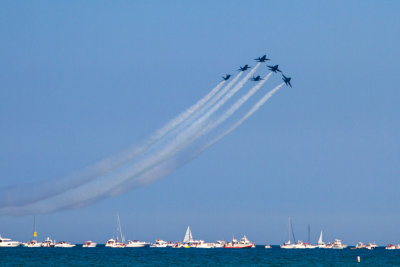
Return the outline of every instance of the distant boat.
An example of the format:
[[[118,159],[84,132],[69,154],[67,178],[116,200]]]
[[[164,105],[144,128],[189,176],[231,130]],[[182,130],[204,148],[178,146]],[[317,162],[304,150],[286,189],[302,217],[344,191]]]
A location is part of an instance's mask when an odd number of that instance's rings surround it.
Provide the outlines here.
[[[157,239],[155,244],[151,244],[150,247],[155,248],[165,248],[169,245],[168,244],[166,241],[159,239]]]
[[[41,247],[54,247],[55,245],[52,240],[48,237],[47,237],[45,241],[41,243]]]
[[[72,244],[68,242],[62,241],[57,243],[54,246],[54,247],[59,248],[71,248],[77,246],[74,244]]]
[[[21,243],[17,241],[12,241],[12,240],[8,238],[4,238],[0,236],[0,247],[16,247],[20,246]]]
[[[125,240],[124,236],[122,234],[122,230],[119,215],[118,211],[117,214],[117,238],[115,239],[110,239],[106,242],[105,247],[120,248],[124,248],[126,247]],[[119,242],[118,238],[118,234],[120,237],[120,241],[122,242]]]
[[[288,241],[286,242],[282,245],[280,247],[284,249],[293,249],[295,244],[291,243],[291,234],[293,234],[293,238],[295,242],[295,240],[293,230],[290,228],[292,228],[290,217],[289,218],[289,223],[288,221],[289,230],[288,237]]]
[[[190,227],[189,225],[187,229],[182,243],[184,244],[183,247],[188,248],[192,246],[195,242],[195,240],[193,238],[192,231],[191,233]]]
[[[83,243],[82,247],[89,248],[93,248],[97,246],[97,243],[96,243],[92,241],[87,241]]]
[[[335,249],[343,249],[347,247],[347,245],[342,244],[341,240],[337,239],[335,239],[333,245],[332,243],[332,247],[330,248]]]
[[[128,244],[127,242],[126,247],[144,247],[149,245],[149,243],[144,242],[137,240],[134,241],[128,240]]]
[[[24,243],[23,242],[23,246],[33,248],[37,247],[41,247],[42,246],[41,242],[39,242],[35,239],[37,238],[36,223],[35,217],[34,215],[33,230],[33,239],[31,241]]]
[[[320,248],[327,248],[327,243],[326,245],[323,241],[323,234],[322,229],[318,240],[317,246]]]
[[[227,243],[224,247],[225,248],[237,249],[246,248],[255,248],[255,244],[249,241],[245,235],[244,235],[240,241],[238,241],[234,238],[232,238],[232,241]]]

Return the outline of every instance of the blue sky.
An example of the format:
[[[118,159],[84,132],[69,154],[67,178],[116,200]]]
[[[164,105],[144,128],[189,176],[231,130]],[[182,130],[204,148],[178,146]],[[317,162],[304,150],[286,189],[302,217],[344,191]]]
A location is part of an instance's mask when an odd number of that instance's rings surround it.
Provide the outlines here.
[[[239,128],[193,161],[155,183],[81,209],[65,211],[37,217],[38,234],[80,243],[88,239],[103,242],[115,232],[115,214],[118,209],[127,238],[152,241],[157,238],[172,240],[182,239],[187,225],[191,225],[195,237],[209,241],[244,234],[257,243],[279,244],[284,241],[288,215],[292,217],[297,239],[307,239],[307,224],[311,224],[313,239],[317,240],[319,230],[323,229],[327,240],[337,237],[350,244],[360,241],[375,241],[382,244],[400,242],[398,206],[399,197],[400,157],[399,89],[397,84],[400,38],[399,2],[393,1],[336,1],[332,3],[317,1],[174,1],[170,2],[152,1],[57,1],[2,1],[0,5],[0,100],[0,186],[38,182],[62,177],[145,139],[151,133],[202,97],[220,81],[221,75],[235,72],[239,65],[255,64],[252,59],[265,53],[290,76],[294,87],[281,90],[262,108]],[[21,240],[30,239],[33,217],[0,217],[0,234]],[[265,86],[270,88],[280,82],[277,75]],[[266,69],[260,68],[259,73],[265,75]]]

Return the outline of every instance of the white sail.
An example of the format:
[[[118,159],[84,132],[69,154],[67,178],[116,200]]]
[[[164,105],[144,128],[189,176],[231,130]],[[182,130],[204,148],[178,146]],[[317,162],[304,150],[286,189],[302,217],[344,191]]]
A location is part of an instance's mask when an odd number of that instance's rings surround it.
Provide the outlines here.
[[[321,230],[320,236],[318,241],[318,245],[320,245],[324,244],[323,239],[322,241],[323,235],[322,231]]]
[[[193,242],[193,238],[190,228],[190,226],[188,226],[183,242],[184,243],[189,243]]]

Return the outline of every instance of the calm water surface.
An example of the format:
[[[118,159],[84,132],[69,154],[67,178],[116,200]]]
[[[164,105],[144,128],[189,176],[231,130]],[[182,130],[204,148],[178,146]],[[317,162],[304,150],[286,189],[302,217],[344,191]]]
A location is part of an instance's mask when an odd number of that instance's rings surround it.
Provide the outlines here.
[[[252,249],[231,250],[227,249],[197,249],[147,248],[106,248],[102,245],[95,248],[83,248],[78,246],[74,248],[0,248],[0,266],[7,266],[87,266],[171,266],[175,265],[182,266],[400,266],[400,250],[387,250],[380,248],[371,251],[365,250],[327,250],[323,249],[301,250],[285,250],[275,246],[271,249],[266,249],[262,246]],[[361,263],[356,262],[357,255],[361,257]]]

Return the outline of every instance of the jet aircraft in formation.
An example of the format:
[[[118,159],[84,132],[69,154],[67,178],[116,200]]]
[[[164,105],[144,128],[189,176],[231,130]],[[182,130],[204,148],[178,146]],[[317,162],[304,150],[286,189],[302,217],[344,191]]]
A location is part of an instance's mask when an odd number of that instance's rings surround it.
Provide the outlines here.
[[[252,81],[256,81],[265,80],[261,78],[259,74],[258,76],[254,77],[254,75],[251,79]]]
[[[269,60],[271,59],[266,58],[266,55],[261,56],[263,57],[259,57],[255,59],[255,61],[260,62],[264,62]]]
[[[276,65],[272,66],[267,66],[269,69],[270,70],[275,73],[279,72],[283,72],[282,71],[278,69],[279,65]]]
[[[230,74],[226,74],[226,76],[221,78],[224,78],[222,79],[226,81],[227,80],[232,76]]]
[[[279,72],[282,73],[282,79],[285,83],[288,86],[292,87],[291,82],[291,77],[286,77],[279,68],[279,65],[273,65],[269,66],[270,65],[267,66],[269,70],[275,73]],[[266,55],[261,56],[263,57],[259,57],[255,59],[255,61],[260,62],[264,62],[269,60],[271,60],[267,58]],[[241,65],[238,71],[243,71],[243,72],[251,68],[250,66],[246,64],[242,67]],[[259,76],[254,76],[251,78],[249,78],[253,81],[257,81],[264,80]],[[225,81],[229,79],[231,76],[230,74],[226,74],[226,76],[224,77],[222,77]]]
[[[291,82],[290,84],[291,78],[290,77],[286,77],[283,73],[282,75],[282,79],[285,83],[285,84],[290,86],[291,87],[292,87]]]
[[[245,66],[239,68],[238,71],[245,71],[250,68],[252,68],[246,64],[247,65],[243,65]]]

